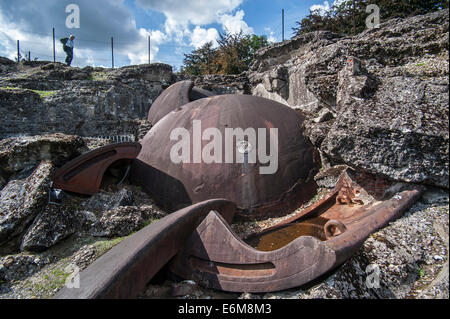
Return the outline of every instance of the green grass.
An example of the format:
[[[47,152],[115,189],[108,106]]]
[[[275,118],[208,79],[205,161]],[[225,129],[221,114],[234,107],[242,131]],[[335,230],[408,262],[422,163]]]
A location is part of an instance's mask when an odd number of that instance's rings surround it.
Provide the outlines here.
[[[2,89],[13,90],[20,90],[21,88],[7,86],[5,87],[1,87]]]
[[[69,258],[65,258],[60,262],[56,265],[50,267],[43,275],[41,280],[35,281],[27,278],[24,282],[23,286],[33,292],[31,298],[50,298],[55,292],[57,290],[63,287],[67,279],[71,273],[65,272],[65,268],[69,263]]]
[[[24,90],[28,90],[33,92],[39,94],[41,98],[44,98],[52,95],[56,93],[56,91],[51,91],[53,90],[48,91],[40,90],[24,89]],[[2,87],[3,89],[12,90],[19,90],[23,88],[13,87],[8,86],[5,88],[6,87]]]
[[[120,237],[109,240],[103,240],[95,242],[94,245],[98,250],[99,251],[98,255],[100,256],[113,247],[119,243],[128,236],[124,236],[126,237]]]
[[[44,98],[52,95],[56,93],[55,91],[48,91],[34,90],[30,90],[40,95],[41,98]]]
[[[71,274],[71,272],[66,272],[65,269],[70,263],[70,256],[60,260],[55,264],[49,265],[49,267],[43,270],[37,280],[26,279],[23,284],[24,288],[32,291],[32,298],[50,298],[54,293],[65,285],[66,281]],[[98,241],[93,244],[97,250],[97,258],[127,237],[120,237],[110,240],[102,240]]]
[[[425,271],[419,268],[418,270],[419,276],[420,277],[424,277],[426,273],[425,272]]]
[[[107,74],[106,72],[92,72],[88,78],[88,80],[99,81],[104,81],[108,79]]]

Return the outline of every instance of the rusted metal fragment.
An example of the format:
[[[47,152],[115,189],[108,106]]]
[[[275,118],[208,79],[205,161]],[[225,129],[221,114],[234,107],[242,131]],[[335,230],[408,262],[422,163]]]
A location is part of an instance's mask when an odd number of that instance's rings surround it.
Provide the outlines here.
[[[219,212],[227,222],[231,222],[235,212],[235,204],[222,199],[215,199],[193,205],[169,215],[160,220],[153,223],[127,238],[107,252],[80,273],[80,288],[71,288],[63,287],[53,298],[61,299],[123,298],[133,298],[143,291],[146,285],[152,278],[179,250],[185,244],[187,239],[207,215],[213,210]]]
[[[171,270],[182,277],[197,280],[205,287],[236,292],[267,292],[287,289],[301,285],[342,264],[363,244],[367,237],[397,217],[420,197],[423,190],[420,186],[411,186],[411,189],[400,192],[390,198],[380,202],[375,200],[365,205],[353,200],[345,201],[336,200],[340,195],[352,193],[357,198],[355,190],[361,187],[344,172],[335,189],[325,198],[308,209],[269,229],[241,240],[232,231],[223,219],[211,213],[190,237],[186,245],[171,263]],[[362,193],[366,193],[365,189],[360,189]]]
[[[207,90],[194,86],[193,86],[189,93],[189,98],[190,102],[203,98],[208,97],[215,95],[213,92]]]
[[[287,245],[275,251],[259,251],[249,246],[234,235],[228,224],[219,216],[212,211],[190,238],[185,249],[178,254],[171,265],[171,270],[182,277],[192,279],[209,288],[238,292],[264,292],[280,290],[303,284],[319,276],[331,268],[334,263],[335,257],[334,251],[327,246],[322,244],[320,240],[310,236],[299,237]]]
[[[154,125],[167,114],[190,102],[206,97],[214,95],[213,93],[203,89],[194,87],[193,81],[187,80],[185,81],[180,81],[170,86],[170,87],[163,91],[161,95],[155,100],[150,109],[148,115],[148,120]]]
[[[52,177],[53,187],[56,188],[81,194],[92,195],[99,191],[104,173],[110,165],[120,160],[128,159],[129,160],[136,158],[141,148],[140,143],[117,143],[100,148],[84,154],[67,163],[56,171]]]
[[[132,180],[143,185],[144,189],[153,197],[159,205],[170,211],[178,209],[180,205],[187,205],[212,198],[225,198],[236,203],[239,209],[239,214],[246,217],[279,216],[295,209],[315,195],[317,186],[313,178],[319,167],[320,161],[318,154],[308,139],[303,136],[301,129],[304,118],[301,114],[284,105],[261,97],[241,95],[222,95],[201,99],[190,103],[164,117],[148,133],[142,141],[142,150],[132,165],[131,174]],[[233,137],[231,150],[234,161],[226,164],[225,155],[226,151],[225,142],[226,130],[241,129],[245,132],[249,127],[256,132],[260,129],[264,129],[266,139],[250,146],[256,153],[265,146],[267,156],[271,148],[269,135],[277,128],[278,132],[277,147],[277,170],[272,174],[262,174],[261,169],[270,165],[259,160],[254,163],[244,160],[238,163],[236,154],[241,141]],[[194,131],[194,121],[200,121],[202,134],[207,128],[215,128],[219,130],[222,144],[222,158],[219,162],[205,163],[202,158],[198,163],[194,162],[194,144],[198,144],[202,151],[211,140],[199,139]],[[171,159],[171,150],[179,140],[170,140],[170,132],[178,128],[184,128],[189,132],[190,154],[189,162],[174,163]]]
[[[354,214],[345,216],[344,212],[331,211],[326,217],[330,219],[340,215],[341,217],[340,221],[346,226],[347,230],[338,236],[330,238],[327,243],[331,248],[337,252],[337,263],[338,265],[346,261],[364,242],[368,236],[387,225],[392,221],[400,217],[402,213],[406,210],[420,198],[424,189],[419,186],[413,186],[410,190],[406,190],[396,194],[391,198],[375,205],[369,208],[360,207],[358,212]]]

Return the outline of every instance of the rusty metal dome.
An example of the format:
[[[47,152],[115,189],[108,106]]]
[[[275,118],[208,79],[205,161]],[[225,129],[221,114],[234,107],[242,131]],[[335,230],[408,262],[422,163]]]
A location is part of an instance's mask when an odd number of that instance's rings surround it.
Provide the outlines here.
[[[212,92],[196,87],[195,87],[193,82],[189,80],[177,82],[166,89],[162,93],[153,103],[149,111],[148,116],[148,120],[154,125],[162,118],[169,113],[174,110],[183,105],[196,100],[214,95]]]
[[[158,204],[169,210],[175,210],[207,199],[222,198],[232,201],[238,206],[240,216],[274,216],[282,214],[298,207],[314,195],[317,187],[313,179],[319,163],[317,153],[308,139],[303,136],[301,128],[304,117],[298,112],[277,102],[260,97],[244,95],[223,95],[199,99],[180,107],[166,115],[148,132],[142,142],[142,149],[132,166],[131,178],[142,185]],[[278,129],[278,168],[274,174],[261,174],[260,168],[265,166],[258,161],[252,163],[245,159],[243,163],[203,163],[193,163],[192,146],[189,163],[173,163],[170,156],[171,150],[178,140],[170,140],[170,132],[177,128],[184,128],[189,132],[191,147],[193,143],[193,120],[201,121],[203,131],[207,128],[217,128],[224,137],[226,128],[259,129]],[[240,148],[237,152],[245,153],[247,148],[254,148],[256,153],[263,144],[258,141],[258,145],[249,145],[233,139],[232,149]],[[265,146],[267,151],[271,146],[267,137]],[[202,149],[210,142],[203,140],[201,144]],[[225,152],[224,144],[221,153]]]

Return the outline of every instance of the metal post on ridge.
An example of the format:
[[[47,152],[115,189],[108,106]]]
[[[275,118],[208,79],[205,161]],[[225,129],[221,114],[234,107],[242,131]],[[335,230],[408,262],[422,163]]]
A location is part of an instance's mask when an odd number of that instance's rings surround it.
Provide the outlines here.
[[[114,46],[113,37],[111,37],[111,46],[112,62],[112,67],[114,70]]]
[[[151,38],[149,34],[148,39],[148,62],[150,65],[151,61]]]
[[[55,28],[53,28],[53,57],[54,63],[56,62],[55,47]]]

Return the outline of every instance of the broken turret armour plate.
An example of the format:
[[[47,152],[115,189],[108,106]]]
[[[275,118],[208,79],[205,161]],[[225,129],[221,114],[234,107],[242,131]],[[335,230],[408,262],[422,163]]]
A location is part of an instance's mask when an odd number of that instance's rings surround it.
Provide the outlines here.
[[[142,142],[142,149],[132,166],[131,173],[132,180],[142,185],[158,204],[171,211],[212,198],[224,198],[236,203],[242,216],[279,215],[296,208],[315,195],[316,185],[313,176],[318,171],[319,161],[318,155],[312,144],[302,133],[303,116],[298,112],[277,102],[260,97],[244,95],[222,95],[202,99],[189,103],[165,116],[148,132]]]
[[[143,292],[144,288],[152,278],[179,250],[185,243],[187,239],[209,212],[213,210],[219,212],[227,222],[231,222],[235,213],[235,204],[222,199],[215,199],[193,205],[178,211],[150,224],[122,241],[96,260],[79,274],[79,288],[62,287],[53,298],[63,299],[134,298]]]
[[[172,85],[163,92],[153,103],[149,111],[148,116],[148,120],[154,125],[167,114],[188,103],[202,98],[208,97],[213,95],[213,93],[203,89],[194,86],[192,81],[187,80],[178,82]]]
[[[322,275],[343,263],[360,248],[368,236],[397,217],[418,199],[423,191],[421,187],[414,186],[391,197],[380,201],[372,198],[381,186],[368,182],[366,190],[344,173],[335,189],[327,196],[312,206],[275,226],[242,240],[232,230],[227,222],[215,212],[211,212],[191,236],[184,247],[171,263],[170,270],[181,278],[191,279],[208,288],[234,292],[252,292],[256,293],[277,291],[300,286]],[[373,185],[377,187],[370,189]]]
[[[118,143],[105,146],[86,153],[70,161],[56,171],[52,177],[52,187],[81,194],[92,195],[99,191],[105,171],[112,165],[117,162],[123,160],[131,160],[135,158],[141,149],[141,144],[129,142],[127,143]]]

